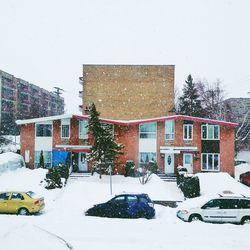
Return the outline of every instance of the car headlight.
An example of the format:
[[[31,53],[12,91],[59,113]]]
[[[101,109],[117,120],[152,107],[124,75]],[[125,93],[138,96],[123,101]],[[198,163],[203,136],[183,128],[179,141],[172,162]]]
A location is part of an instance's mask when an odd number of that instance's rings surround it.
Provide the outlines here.
[[[153,208],[154,206],[154,204],[150,202],[149,201],[148,205]]]
[[[178,213],[184,214],[188,214],[188,211],[186,210],[179,210]]]

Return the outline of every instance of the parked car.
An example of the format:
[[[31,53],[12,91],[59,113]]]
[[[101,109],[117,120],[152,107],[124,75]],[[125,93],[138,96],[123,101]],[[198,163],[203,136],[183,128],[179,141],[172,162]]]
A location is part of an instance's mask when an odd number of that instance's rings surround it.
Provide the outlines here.
[[[246,224],[246,223],[250,224],[250,198],[244,197],[224,196],[208,200],[200,205],[185,209],[180,210],[177,212],[177,216],[184,221],[189,222],[199,220],[208,222],[223,223],[237,223]]]
[[[122,194],[116,196],[112,199],[105,203],[95,205],[91,208],[86,211],[84,215],[91,216],[111,217],[118,218],[145,218],[150,219],[155,216],[155,211],[153,203],[147,194]]]
[[[14,214],[25,215],[37,213],[41,211],[44,207],[45,206],[44,199],[43,197],[37,197],[37,196],[34,192],[30,191],[26,192],[17,192],[11,191],[9,192],[1,192],[0,195],[0,213],[9,213]]]
[[[250,186],[250,171],[249,171],[245,173],[242,173],[239,178],[241,183],[246,184],[244,185]]]

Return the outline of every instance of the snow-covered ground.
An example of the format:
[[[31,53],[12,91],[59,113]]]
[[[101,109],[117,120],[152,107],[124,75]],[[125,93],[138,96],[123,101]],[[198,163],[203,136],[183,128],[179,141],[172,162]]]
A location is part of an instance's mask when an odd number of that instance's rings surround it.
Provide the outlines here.
[[[33,250],[86,249],[90,250],[105,249],[113,250],[134,249],[139,250],[156,249],[197,250],[195,249],[212,250],[249,249],[249,239],[250,225],[235,225],[227,224],[219,225],[200,222],[188,223],[183,222],[176,217],[177,208],[171,208],[155,205],[156,211],[156,218],[151,220],[141,219],[117,219],[90,217],[84,216],[84,211],[94,204],[110,199],[109,176],[104,176],[101,180],[96,176],[74,180],[70,180],[65,188],[54,190],[45,190],[41,182],[47,170],[39,169],[35,170],[19,169],[17,171],[4,173],[0,177],[0,190],[33,190],[45,197],[46,207],[42,215],[32,216],[0,215],[0,249],[7,250]],[[141,185],[136,178],[113,176],[113,193],[128,192],[146,192],[154,200],[182,200],[183,196],[173,183],[164,183],[155,175],[147,185]],[[202,193],[209,193],[212,186],[216,189],[217,182],[225,179],[221,173],[215,182],[213,175],[206,178],[206,174],[201,177],[201,187]],[[219,190],[224,189],[228,190],[232,185],[230,177],[224,181],[226,186],[220,186]],[[241,191],[243,185],[233,180],[236,184],[234,191]],[[203,183],[206,179],[206,183],[211,182],[207,186]]]

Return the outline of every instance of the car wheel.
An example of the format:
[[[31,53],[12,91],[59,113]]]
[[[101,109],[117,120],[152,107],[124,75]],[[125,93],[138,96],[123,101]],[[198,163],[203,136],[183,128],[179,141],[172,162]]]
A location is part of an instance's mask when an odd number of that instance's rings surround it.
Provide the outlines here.
[[[250,217],[243,217],[241,221],[241,224],[250,224]]]
[[[25,208],[20,208],[18,211],[18,215],[28,215],[29,213],[29,211]]]
[[[189,222],[197,221],[201,220],[199,221],[202,221],[202,217],[198,214],[192,214],[189,218]]]

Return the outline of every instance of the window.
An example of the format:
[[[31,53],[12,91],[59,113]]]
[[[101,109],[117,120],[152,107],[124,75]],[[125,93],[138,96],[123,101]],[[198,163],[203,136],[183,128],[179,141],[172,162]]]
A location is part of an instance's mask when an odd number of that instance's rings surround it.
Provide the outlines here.
[[[86,120],[80,120],[79,123],[79,139],[87,139],[88,137],[88,126],[87,128],[88,124],[88,121]]]
[[[202,125],[202,139],[205,140],[219,140],[220,135],[220,131],[219,128],[221,128],[217,125],[213,125],[205,124],[207,125]]]
[[[24,200],[24,197],[19,193],[12,193],[11,200]]]
[[[205,204],[202,208],[203,209],[220,209],[221,205],[221,200],[217,199],[213,199],[215,200],[211,200]]]
[[[156,153],[150,152],[141,152],[140,155],[140,162],[142,163],[146,163],[150,161],[156,161]]]
[[[240,207],[243,209],[250,209],[250,200],[240,200]]]
[[[51,155],[51,151],[43,151],[44,160],[44,164],[45,168],[50,168],[51,166],[51,160],[52,156]],[[40,162],[40,157],[41,151],[35,151],[35,168],[41,167],[39,166]]]
[[[140,138],[147,139],[152,138],[150,139],[155,138],[156,138],[156,131],[157,123],[153,122],[155,123],[152,123],[140,124],[139,131],[140,129]]]
[[[52,125],[50,124],[36,124],[36,136],[39,137],[51,137],[52,135]]]
[[[193,125],[191,124],[184,124],[183,127],[183,132],[184,140],[192,140],[193,138]]]
[[[4,193],[0,194],[0,200],[9,200],[9,198],[11,194],[12,193],[7,192],[9,193]]]
[[[130,203],[137,203],[137,196],[134,196],[130,195],[132,196],[127,196],[127,202]]]
[[[204,154],[203,152],[202,157],[202,170],[207,171],[219,171],[219,156],[221,155],[212,153]]]
[[[175,124],[174,120],[166,120],[165,123],[165,139],[168,140],[174,140],[174,130]]]
[[[62,119],[61,122],[61,138],[69,138],[70,136],[70,119]]]

